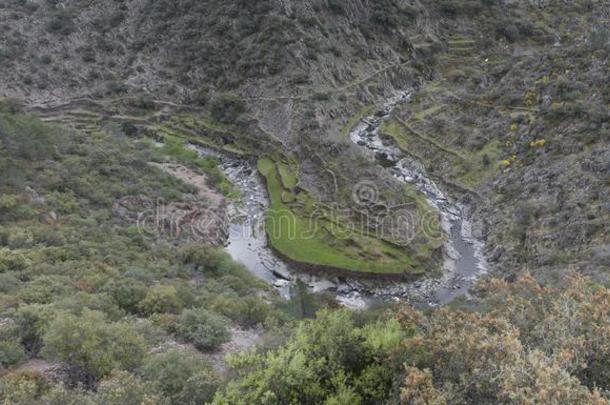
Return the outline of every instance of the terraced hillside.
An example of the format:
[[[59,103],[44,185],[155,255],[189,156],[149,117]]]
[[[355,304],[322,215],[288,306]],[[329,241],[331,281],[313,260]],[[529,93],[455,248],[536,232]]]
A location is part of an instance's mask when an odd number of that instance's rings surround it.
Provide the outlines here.
[[[568,267],[583,272],[607,283],[609,211],[606,201],[609,191],[610,165],[610,137],[608,131],[608,10],[600,5],[589,4],[603,17],[598,20],[591,14],[582,14],[584,4],[563,5],[553,2],[543,7],[530,9],[531,32],[546,31],[554,38],[551,43],[534,34],[510,36],[500,53],[485,48],[486,39],[477,20],[452,22],[465,33],[446,35],[447,52],[438,63],[438,79],[428,83],[383,128],[384,133],[397,141],[401,148],[425,163],[431,173],[457,189],[477,191],[466,195],[479,207],[476,215],[485,220],[480,233],[487,235],[490,258],[500,264],[496,271],[507,276],[526,270],[547,281],[557,280]]]

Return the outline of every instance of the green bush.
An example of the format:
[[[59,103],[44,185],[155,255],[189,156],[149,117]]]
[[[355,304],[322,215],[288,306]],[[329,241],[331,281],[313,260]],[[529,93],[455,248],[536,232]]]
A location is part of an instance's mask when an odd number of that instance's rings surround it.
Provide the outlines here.
[[[26,356],[25,357],[24,349],[17,341],[4,340],[0,342],[0,367],[4,368],[8,368],[17,364],[24,360]]]
[[[328,6],[331,11],[336,14],[340,15],[344,15],[345,11],[343,3],[341,0],[328,0]]]
[[[176,332],[177,336],[184,340],[193,344],[197,349],[204,350],[213,350],[218,348],[224,343],[229,341],[231,337],[228,327],[229,323],[227,319],[202,308],[184,310],[179,318]]]
[[[19,330],[19,335],[21,342],[28,352],[33,355],[37,355],[43,344],[43,335],[54,315],[55,309],[47,305],[32,304],[34,305],[21,305],[16,312],[14,318]]]
[[[200,244],[190,244],[179,249],[179,256],[183,263],[189,266],[193,270],[199,273],[210,275],[215,275],[220,274],[221,264],[229,258],[226,252],[212,246]]]
[[[54,303],[54,307],[59,310],[68,312],[76,315],[81,314],[84,309],[88,309],[102,312],[111,320],[119,320],[126,314],[118,306],[109,294],[101,293],[93,294],[81,291],[76,292],[78,293],[68,295]]]
[[[188,404],[199,404],[210,401],[219,383],[218,377],[214,375],[209,366],[199,354],[186,350],[172,350],[168,352],[153,355],[146,359],[139,372],[145,379],[154,383],[173,403]],[[190,394],[194,396],[189,398]]]
[[[159,404],[163,403],[163,399],[156,390],[153,384],[143,381],[138,377],[128,372],[122,371],[116,371],[100,382],[95,397],[96,403],[101,404],[115,404],[128,405]]]
[[[186,380],[180,393],[175,396],[175,403],[187,405],[198,405],[208,403],[213,399],[216,392],[221,383],[221,379],[208,367],[193,374]]]
[[[104,314],[96,311],[84,310],[80,317],[69,314],[58,314],[50,324],[44,335],[44,344],[43,353],[44,357],[51,360],[64,362],[71,366],[81,368],[85,374],[79,377],[86,379],[91,376],[95,379],[101,378],[109,374],[113,369],[126,370],[133,370],[139,366],[146,352],[145,341],[134,332],[132,327],[124,323],[109,323]]]
[[[110,280],[108,284],[103,287],[103,290],[109,293],[120,308],[130,313],[137,313],[139,308],[137,307],[147,294],[147,289],[144,283],[130,278],[118,278],[120,279]]]
[[[451,16],[463,15],[470,16],[474,16],[480,13],[483,9],[483,4],[481,0],[440,0],[438,3],[442,13]],[[484,5],[489,6],[493,4],[493,0],[484,0],[486,4]]]
[[[46,276],[41,276],[26,284],[19,293],[19,297],[26,303],[30,303],[47,304],[60,297],[65,295],[72,290],[69,277],[53,275],[44,275]]]
[[[39,401],[41,396],[48,388],[48,383],[42,375],[38,374],[31,374],[11,373],[0,378],[0,400],[3,404],[20,405],[27,405],[40,403]],[[46,402],[50,404],[53,402]]]
[[[249,296],[240,298],[238,310],[233,319],[237,321],[241,325],[245,327],[253,327],[262,323],[266,320],[270,313],[271,308],[264,300],[256,296]]]
[[[54,33],[64,35],[68,35],[75,31],[76,26],[74,22],[73,17],[67,10],[61,9],[57,9],[51,16],[49,21],[47,22],[46,27],[48,31]]]
[[[610,32],[607,28],[599,27],[598,28],[592,29],[589,35],[589,43],[590,47],[593,51],[606,49],[606,50],[610,49]]]
[[[158,285],[149,289],[143,300],[138,304],[138,308],[145,314],[164,313],[178,313],[182,308],[183,304],[178,295],[176,288],[172,286],[162,285]]]
[[[9,272],[11,273],[0,273],[0,293],[6,294],[10,294],[15,292],[19,288],[20,282],[18,278],[18,273]]]
[[[9,272],[17,272],[21,271],[25,269],[28,263],[26,258],[23,254],[6,249],[0,249],[0,273]]]

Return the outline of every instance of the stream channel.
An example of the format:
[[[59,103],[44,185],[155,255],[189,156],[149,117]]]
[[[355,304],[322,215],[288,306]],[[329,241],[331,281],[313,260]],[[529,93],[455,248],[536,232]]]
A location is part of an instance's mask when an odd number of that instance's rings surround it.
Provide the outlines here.
[[[484,243],[472,236],[472,224],[466,216],[467,208],[454,201],[447,195],[429,178],[423,165],[400,150],[393,141],[380,138],[381,123],[390,116],[395,106],[409,101],[411,92],[404,91],[387,100],[374,115],[362,119],[350,133],[350,139],[359,146],[370,159],[379,163],[379,170],[389,170],[394,177],[401,181],[412,184],[426,197],[430,205],[438,211],[446,237],[443,249],[443,274],[437,278],[426,278],[413,282],[394,282],[352,279],[337,277],[323,278],[298,272],[276,256],[268,245],[264,227],[268,198],[266,189],[253,161],[227,155],[208,149],[190,145],[203,156],[215,156],[220,160],[222,170],[231,182],[240,190],[242,197],[240,203],[230,205],[229,216],[230,220],[228,240],[225,249],[237,261],[245,265],[251,273],[273,285],[286,298],[290,296],[291,287],[300,279],[312,292],[329,291],[334,293],[341,304],[349,308],[361,309],[377,302],[406,301],[418,307],[443,305],[460,296],[466,295],[478,277],[487,270],[483,253]]]

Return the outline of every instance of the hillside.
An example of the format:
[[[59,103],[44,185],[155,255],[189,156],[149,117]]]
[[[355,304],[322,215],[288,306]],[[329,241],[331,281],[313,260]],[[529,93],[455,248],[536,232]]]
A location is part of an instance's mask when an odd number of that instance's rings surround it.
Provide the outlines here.
[[[610,271],[610,6],[598,0],[113,0],[7,0],[0,4],[0,400],[3,404],[531,404],[604,404],[610,402]]]

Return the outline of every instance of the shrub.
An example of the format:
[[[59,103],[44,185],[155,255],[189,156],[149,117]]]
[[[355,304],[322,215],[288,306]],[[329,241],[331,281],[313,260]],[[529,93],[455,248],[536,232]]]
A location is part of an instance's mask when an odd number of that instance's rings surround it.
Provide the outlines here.
[[[190,351],[172,350],[168,352],[154,355],[146,359],[139,373],[147,380],[152,382],[167,396],[175,403],[188,404],[198,404],[208,402],[213,396],[219,383],[218,377],[214,375],[209,366],[198,354]]]
[[[206,368],[195,373],[186,380],[180,393],[175,396],[177,403],[188,405],[198,405],[211,402],[221,382],[218,376],[209,368]]]
[[[23,347],[17,342],[8,340],[0,341],[0,367],[7,368],[15,365],[19,363],[25,359],[25,355]]]
[[[604,28],[601,27],[591,30],[589,37],[589,43],[590,47],[593,51],[606,49],[610,49],[610,31]]]
[[[47,23],[46,27],[49,32],[64,35],[68,35],[75,31],[75,26],[72,15],[68,11],[59,9],[52,14],[50,19]]]
[[[235,123],[241,115],[245,112],[246,108],[244,101],[232,95],[224,94],[214,99],[211,106],[211,114],[214,119],[220,122],[229,124],[230,123]]]
[[[16,272],[23,270],[27,267],[28,262],[23,254],[14,252],[8,249],[0,249],[0,273],[9,272],[9,271]]]
[[[179,318],[176,334],[182,339],[193,344],[197,349],[204,350],[212,350],[217,348],[224,343],[230,340],[231,335],[228,329],[229,322],[226,318],[210,312],[202,308],[190,309],[183,311]]]
[[[223,251],[217,248],[208,245],[196,244],[190,244],[180,249],[179,256],[183,263],[189,266],[193,270],[205,274],[219,274],[222,262],[229,259],[228,255]]]
[[[127,324],[119,323],[108,323],[103,313],[95,311],[84,310],[82,316],[78,317],[70,314],[59,314],[50,324],[48,329],[44,335],[44,343],[43,354],[45,358],[64,362],[71,366],[82,370],[79,380],[83,379],[88,380],[91,376],[95,380],[109,374],[113,369],[132,370],[139,366],[146,350],[144,340],[138,335]]]
[[[69,277],[53,275],[46,276],[41,276],[28,283],[19,293],[19,297],[27,303],[47,304],[61,296],[65,295],[71,290]]]
[[[245,327],[251,327],[264,322],[271,312],[268,304],[258,297],[252,296],[243,297],[231,291],[230,293],[220,294],[215,297],[210,304],[210,309],[223,315]]]
[[[345,11],[343,3],[341,0],[328,0],[328,6],[331,11],[336,14],[341,15],[345,14]]]
[[[182,303],[178,296],[176,288],[172,286],[159,285],[151,288],[147,293],[144,299],[138,304],[138,308],[145,314],[164,313],[178,313],[182,307]]]
[[[24,108],[23,101],[17,98],[11,97],[12,98],[7,98],[0,102],[0,111],[6,111],[11,114],[22,113]],[[0,61],[2,58],[2,51],[0,47]]]
[[[35,305],[24,305],[20,306],[16,313],[14,318],[18,328],[20,341],[27,351],[33,355],[37,355],[41,348],[43,343],[42,337],[52,318],[55,311],[51,306],[34,304]]]
[[[125,314],[118,306],[109,294],[103,293],[93,294],[82,291],[79,291],[74,294],[68,295],[61,299],[54,302],[54,308],[75,314],[80,314],[84,309],[88,309],[103,312],[110,320],[117,320],[124,316]]]
[[[100,404],[116,404],[129,405],[158,404],[162,403],[162,399],[152,384],[143,381],[139,378],[130,373],[123,371],[115,371],[108,377],[100,382],[97,391],[96,402]]]
[[[255,296],[249,296],[240,301],[240,309],[237,314],[236,319],[237,322],[246,327],[252,327],[263,323],[269,315],[270,311],[270,308],[268,304],[260,298]]]
[[[18,195],[10,194],[3,194],[0,198],[0,214],[4,215],[9,212],[13,210],[19,205],[19,201],[20,199]]]
[[[514,42],[519,39],[520,34],[517,26],[513,23],[509,21],[505,21],[498,26],[497,31],[498,34],[503,37],[510,42]]]
[[[15,292],[19,288],[20,282],[16,275],[16,273],[0,273],[0,293],[5,294],[9,294]]]
[[[106,291],[112,296],[119,307],[124,310],[130,313],[137,313],[139,304],[147,296],[147,289],[144,283],[128,278],[120,278],[122,279],[112,280],[104,287],[104,291]]]
[[[41,374],[28,374],[14,373],[3,376],[0,380],[0,400],[4,404],[26,405],[39,403],[40,396],[48,387],[47,382]]]

